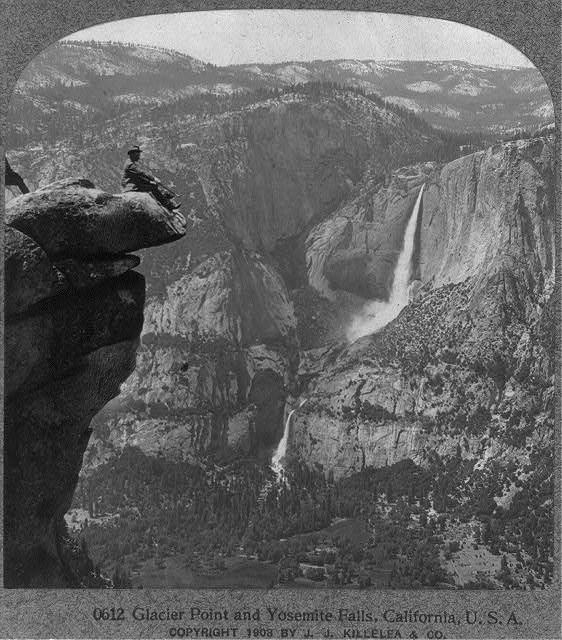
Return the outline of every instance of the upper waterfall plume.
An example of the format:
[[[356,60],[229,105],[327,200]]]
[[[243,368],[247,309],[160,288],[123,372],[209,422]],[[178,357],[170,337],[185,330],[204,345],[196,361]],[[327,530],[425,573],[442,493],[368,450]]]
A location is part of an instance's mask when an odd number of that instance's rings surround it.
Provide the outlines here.
[[[425,185],[422,184],[405,231],[403,243],[394,272],[394,278],[391,293],[388,301],[375,301],[368,303],[354,320],[347,332],[348,340],[353,341],[365,335],[375,333],[395,318],[408,303],[408,290],[411,274],[411,263],[414,247],[414,241],[418,215]]]
[[[282,437],[272,458],[271,467],[279,478],[283,469],[281,461],[285,458],[288,440],[291,419],[294,413],[306,403],[306,399],[300,403],[298,407],[290,411],[285,422],[284,432]]]

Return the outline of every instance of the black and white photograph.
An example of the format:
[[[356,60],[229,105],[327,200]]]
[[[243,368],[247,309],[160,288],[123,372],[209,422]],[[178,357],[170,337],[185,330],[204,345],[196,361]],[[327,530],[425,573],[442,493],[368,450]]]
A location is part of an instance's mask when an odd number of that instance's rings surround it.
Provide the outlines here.
[[[518,49],[490,33],[447,20],[376,12],[242,9],[160,14],[107,22],[72,34],[48,46],[26,66],[11,95],[5,130],[4,350],[4,587],[15,589],[252,589],[272,591],[544,591],[556,588],[555,522],[556,352],[560,331],[556,290],[556,137],[554,104],[543,74]]]

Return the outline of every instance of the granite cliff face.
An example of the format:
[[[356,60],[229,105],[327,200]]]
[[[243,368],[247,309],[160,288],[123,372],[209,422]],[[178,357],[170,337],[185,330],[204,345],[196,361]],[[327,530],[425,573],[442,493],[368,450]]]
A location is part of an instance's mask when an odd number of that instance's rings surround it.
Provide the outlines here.
[[[111,195],[95,188],[87,179],[65,179],[9,202],[6,215],[5,275],[6,279],[5,370],[5,586],[13,587],[78,586],[79,581],[67,559],[62,537],[62,519],[70,504],[91,431],[90,420],[107,401],[118,394],[121,384],[134,369],[136,351],[143,322],[144,277],[131,270],[140,260],[127,253],[150,245],[171,242],[185,234],[185,221],[179,213],[172,215],[145,194]]]
[[[426,183],[413,260],[413,279],[435,287],[499,269],[503,263],[514,268],[516,261],[523,265],[532,279],[540,278],[540,273],[553,269],[553,218],[551,214],[553,174],[552,145],[541,138],[502,144],[458,159],[443,166],[432,162],[396,170],[384,186],[378,179],[367,179],[357,194],[311,231],[306,240],[308,281],[314,288],[328,295],[339,290],[356,294],[364,298],[384,298],[388,293],[405,226],[421,184]]]
[[[361,185],[356,196],[348,200],[333,214],[312,229],[306,238],[306,254],[308,282],[314,288],[332,299],[337,290],[349,292],[366,299],[387,297],[392,284],[394,266],[401,248],[405,228],[421,185],[434,173],[436,163],[425,163],[420,165],[398,169],[386,177],[368,177]]]
[[[367,298],[387,297],[404,230],[421,184],[426,184],[417,230],[413,266],[412,298],[428,313],[428,294],[444,315],[432,317],[442,335],[461,334],[473,366],[510,371],[516,365],[504,363],[505,330],[516,322],[526,325],[541,311],[534,310],[553,272],[553,184],[551,144],[542,139],[503,144],[446,164],[422,163],[386,174],[368,173],[326,218],[314,226],[314,215],[293,219],[273,200],[262,220],[243,219],[244,204],[217,206],[216,176],[202,172],[191,190],[193,225],[188,236],[170,247],[172,254],[151,249],[145,266],[158,293],[149,299],[137,369],[118,400],[95,420],[96,432],[85,459],[87,468],[131,445],[172,458],[229,457],[266,450],[281,438],[285,402],[309,384],[319,396],[295,415],[290,452],[342,474],[407,458],[420,462],[429,449],[450,451],[455,439],[437,435],[429,440],[417,421],[407,418],[413,411],[425,416],[419,389],[430,390],[425,374],[412,381],[399,364],[363,371],[352,357],[344,375],[328,361],[313,373],[306,365],[311,359],[300,344],[302,308],[296,315],[286,283],[289,275],[275,259],[275,245],[287,234],[293,234],[294,252],[302,256],[303,278],[329,300],[315,299],[306,313],[321,317],[329,304],[358,310]],[[202,165],[216,167],[216,153],[230,166],[248,166],[248,144],[240,145],[222,129],[205,143],[208,157]],[[434,354],[450,348],[430,331],[419,348]],[[360,394],[373,407],[357,422],[356,403],[362,380],[368,380]],[[502,384],[495,373],[483,385],[494,398]],[[449,301],[451,285],[460,287],[458,309]],[[262,179],[256,168],[245,187]],[[249,129],[241,126],[235,131],[246,140]],[[233,181],[223,186],[233,199]],[[267,244],[270,253],[250,248]],[[267,118],[289,118],[284,111]],[[245,160],[232,151],[240,146]],[[444,397],[428,401],[435,407]],[[300,201],[296,211],[308,210]]]
[[[302,366],[301,378],[308,401],[293,418],[293,436],[289,446],[294,455],[342,475],[370,466],[383,466],[409,457],[420,464],[434,452],[451,456],[460,442],[463,454],[477,459],[518,457],[524,449],[523,458],[543,453],[553,426],[554,351],[544,337],[553,329],[554,237],[554,187],[552,145],[542,138],[504,144],[457,160],[427,173],[415,263],[420,283],[414,301],[382,332],[361,339],[348,347],[326,352],[315,374]],[[342,243],[324,258],[324,264],[344,251]],[[357,282],[340,280],[348,290],[357,290]]]
[[[434,287],[487,273],[489,278],[497,270],[508,269],[522,279],[520,284],[533,290],[541,286],[545,275],[553,269],[554,242],[553,197],[553,146],[540,138],[497,145],[487,150],[463,157],[446,165],[430,179],[424,195],[424,213],[421,226],[420,271],[422,281],[431,281]]]
[[[128,444],[176,458],[214,456],[223,459],[242,453],[267,451],[282,435],[285,398],[294,391],[299,348],[298,323],[290,291],[296,282],[306,282],[305,239],[311,228],[347,201],[362,183],[365,166],[370,163],[376,176],[383,175],[382,167],[400,146],[419,153],[426,144],[440,143],[433,135],[405,126],[401,118],[353,92],[336,90],[312,95],[295,93],[264,100],[238,111],[199,119],[184,115],[176,141],[163,135],[153,137],[146,155],[159,163],[158,174],[184,194],[184,206],[190,222],[189,234],[171,246],[147,251],[141,268],[147,279],[148,299],[137,371],[121,396],[95,423],[101,425],[85,459],[87,466],[116,454]],[[393,242],[397,243],[407,203],[398,213]],[[397,188],[407,191],[408,177]],[[145,125],[152,136],[156,127]],[[373,148],[381,149],[374,159]]]
[[[342,300],[358,309],[362,300],[387,296],[404,229],[421,184],[426,184],[418,225],[413,263],[412,308],[395,323],[405,335],[413,336],[403,355],[397,349],[380,364],[375,356],[381,337],[362,339],[336,357],[334,349],[304,352],[298,341],[299,327],[284,280],[266,255],[236,246],[196,256],[186,273],[148,303],[138,367],[110,416],[100,415],[100,437],[93,440],[86,461],[92,465],[132,443],[149,453],[193,459],[211,454],[220,458],[250,453],[275,445],[282,432],[284,402],[308,387],[312,392],[311,400],[294,415],[290,452],[342,475],[371,465],[379,466],[410,458],[421,463],[430,450],[451,454],[458,438],[426,428],[428,421],[446,422],[447,406],[455,416],[459,406],[458,388],[473,384],[479,389],[471,410],[491,415],[512,373],[521,367],[508,352],[520,343],[538,321],[552,289],[554,225],[552,147],[543,139],[506,143],[446,164],[426,163],[396,170],[387,177],[366,177],[333,213],[311,228],[302,247],[309,284],[337,305]],[[452,375],[449,401],[439,381]],[[474,455],[483,453],[468,436],[467,445]],[[398,330],[389,328],[380,335],[395,335]],[[316,306],[311,312],[321,315],[323,306]],[[411,359],[421,370],[412,373]],[[182,243],[198,241],[194,235]]]
[[[95,439],[86,461],[91,462],[118,452],[125,446],[137,446],[151,454],[161,453],[170,458],[182,459],[200,456],[256,452],[259,447],[274,445],[282,424],[284,401],[297,354],[296,323],[286,287],[277,272],[256,255],[245,252],[222,252],[211,256],[170,286],[164,300],[152,299],[147,305],[143,337],[136,372],[127,382],[119,402],[110,408],[110,416],[102,415],[99,419],[105,424],[96,445]]]

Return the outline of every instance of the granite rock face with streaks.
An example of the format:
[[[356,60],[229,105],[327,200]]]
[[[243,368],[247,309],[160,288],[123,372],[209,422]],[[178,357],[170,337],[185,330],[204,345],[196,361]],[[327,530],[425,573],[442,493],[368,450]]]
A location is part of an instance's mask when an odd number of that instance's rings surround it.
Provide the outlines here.
[[[294,455],[342,476],[369,466],[382,466],[409,458],[421,464],[432,452],[451,453],[460,441],[464,455],[479,457],[494,449],[506,456],[526,442],[528,457],[534,449],[533,440],[552,423],[554,352],[545,336],[553,329],[554,241],[554,186],[552,145],[542,138],[508,143],[458,159],[427,174],[415,267],[418,279],[413,299],[395,321],[373,336],[366,336],[335,354],[320,355],[313,374],[303,371],[302,387],[309,400],[295,415],[290,450]],[[519,406],[532,392],[537,396],[532,408]]]
[[[344,204],[333,214],[312,229],[306,240],[307,279],[312,287],[332,298],[336,290],[346,291],[366,299],[385,299],[388,295],[392,285],[394,266],[401,248],[405,229],[421,186],[435,170],[434,162],[400,169],[392,173],[385,184],[378,178],[367,179],[361,187],[358,194]]]

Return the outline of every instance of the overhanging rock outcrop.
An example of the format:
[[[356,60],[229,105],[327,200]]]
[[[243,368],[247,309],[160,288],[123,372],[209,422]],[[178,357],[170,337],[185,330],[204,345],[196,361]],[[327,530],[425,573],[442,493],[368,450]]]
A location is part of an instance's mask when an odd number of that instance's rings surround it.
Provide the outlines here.
[[[6,587],[51,587],[80,586],[80,579],[66,559],[61,536],[63,516],[69,506],[90,434],[90,421],[103,405],[118,394],[120,385],[134,369],[136,349],[142,327],[145,292],[144,278],[132,270],[140,260],[127,252],[173,241],[186,234],[186,221],[179,212],[172,213],[159,206],[147,193],[112,195],[100,190],[84,178],[69,178],[52,184],[9,202],[6,214],[5,259],[5,469],[4,568]]]

